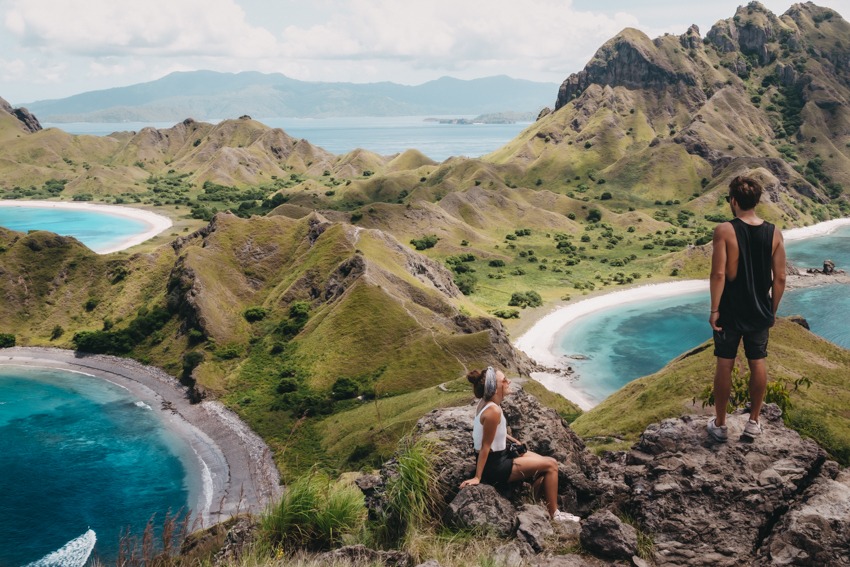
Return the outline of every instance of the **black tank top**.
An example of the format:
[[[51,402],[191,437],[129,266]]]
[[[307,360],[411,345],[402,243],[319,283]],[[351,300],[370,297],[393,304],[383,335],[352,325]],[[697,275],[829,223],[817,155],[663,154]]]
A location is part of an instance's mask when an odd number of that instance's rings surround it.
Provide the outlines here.
[[[733,329],[741,333],[748,333],[762,330],[771,326],[774,322],[774,317],[770,292],[773,284],[772,271],[772,247],[775,228],[773,224],[766,222],[756,226],[750,225],[737,218],[730,221],[735,231],[739,252],[737,275],[734,281],[726,280],[719,307],[720,317],[718,323],[720,327]]]

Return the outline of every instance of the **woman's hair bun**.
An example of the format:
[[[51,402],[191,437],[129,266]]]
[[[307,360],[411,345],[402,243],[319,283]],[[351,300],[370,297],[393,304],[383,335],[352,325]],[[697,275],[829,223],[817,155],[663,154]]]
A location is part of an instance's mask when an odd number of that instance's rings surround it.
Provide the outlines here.
[[[467,374],[467,378],[469,382],[474,385],[483,384],[485,377],[485,370],[472,370]]]

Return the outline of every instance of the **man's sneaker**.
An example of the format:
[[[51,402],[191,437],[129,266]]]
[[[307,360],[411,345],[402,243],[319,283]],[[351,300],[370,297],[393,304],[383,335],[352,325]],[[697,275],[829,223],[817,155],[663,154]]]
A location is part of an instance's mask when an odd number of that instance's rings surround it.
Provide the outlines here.
[[[722,442],[726,442],[728,438],[727,425],[717,426],[715,423],[716,418],[711,418],[708,423],[707,428],[709,434],[717,441]]]
[[[553,521],[562,522],[578,522],[582,519],[580,517],[575,515],[557,510],[553,517]]]
[[[758,437],[762,433],[762,429],[759,423],[750,419],[747,422],[744,428],[743,434],[748,437],[753,438]]]

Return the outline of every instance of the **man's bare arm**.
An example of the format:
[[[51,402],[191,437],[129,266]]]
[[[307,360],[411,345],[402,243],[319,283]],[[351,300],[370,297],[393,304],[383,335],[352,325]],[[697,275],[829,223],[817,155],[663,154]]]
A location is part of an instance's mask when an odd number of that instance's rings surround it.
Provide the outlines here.
[[[715,228],[713,238],[713,248],[710,279],[710,295],[711,297],[709,322],[713,330],[719,331],[723,330],[716,325],[719,318],[719,307],[720,301],[725,285],[726,274],[727,250],[725,232],[732,227],[727,223],[722,223]]]
[[[780,230],[776,229],[774,233],[774,250],[772,256],[772,262],[773,282],[771,292],[773,313],[776,314],[786,286],[786,253],[784,245],[784,238]]]

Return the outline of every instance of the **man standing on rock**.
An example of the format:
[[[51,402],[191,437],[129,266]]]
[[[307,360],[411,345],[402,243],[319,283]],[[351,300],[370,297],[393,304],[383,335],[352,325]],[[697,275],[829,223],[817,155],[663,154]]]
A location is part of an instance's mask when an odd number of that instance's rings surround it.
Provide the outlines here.
[[[753,439],[761,433],[759,418],[767,383],[766,359],[769,330],[774,324],[776,313],[785,288],[786,274],[785,270],[786,256],[781,231],[754,214],[763,190],[759,182],[751,178],[738,176],[731,181],[726,199],[735,218],[716,227],[713,237],[713,250],[710,281],[711,309],[709,321],[713,331],[717,363],[714,381],[714,395],[716,416],[708,422],[708,433],[718,441],[727,441],[726,411],[731,391],[731,375],[740,342],[742,338],[750,370],[749,392],[751,405],[750,416],[742,434]]]

